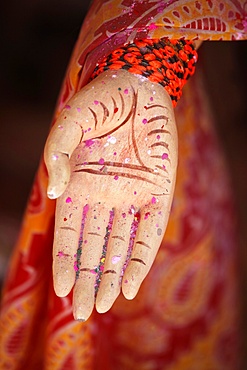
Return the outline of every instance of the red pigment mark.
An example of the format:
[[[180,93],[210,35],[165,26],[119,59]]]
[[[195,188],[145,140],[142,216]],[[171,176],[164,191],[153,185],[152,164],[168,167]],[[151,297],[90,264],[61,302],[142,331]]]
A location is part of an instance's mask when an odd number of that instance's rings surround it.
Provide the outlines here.
[[[210,8],[214,7],[213,6],[213,2],[210,0],[206,0]]]
[[[65,216],[64,221],[67,221],[67,218]]]
[[[151,202],[153,204],[155,204],[157,201],[155,197],[152,197]]]
[[[186,13],[189,13],[190,11],[188,7],[186,6],[184,6],[183,9]]]
[[[119,109],[117,106],[114,110],[114,113],[117,113]]]
[[[163,160],[168,158],[168,154],[167,153],[163,153],[162,158],[161,156],[162,160]]]
[[[128,89],[125,89],[124,92],[124,94],[128,94]],[[131,57],[131,54],[130,55]]]
[[[114,180],[118,180],[119,176],[115,175],[114,178]]]
[[[67,203],[71,203],[72,201],[71,197],[67,197],[66,202]]]
[[[164,19],[163,17],[163,21],[166,23],[167,23],[171,24],[171,20],[170,19],[165,17]]]
[[[122,213],[122,217],[125,218],[126,218],[126,213]]]
[[[180,18],[180,15],[178,11],[173,11],[173,15],[177,17],[178,18]]]
[[[147,119],[145,117],[142,121],[143,124],[146,124],[147,123]]]
[[[154,30],[158,28],[158,27],[155,23],[151,23],[148,27],[149,30]]]
[[[65,108],[65,109],[69,109],[67,110],[71,109],[71,106],[70,105],[66,105]]]
[[[81,112],[81,108],[78,107],[77,110],[79,112]]]
[[[103,165],[105,161],[104,160],[103,158],[99,158],[101,159],[97,162],[101,165]]]
[[[198,10],[202,9],[201,8],[201,4],[198,2],[200,1],[196,1],[195,5]]]
[[[145,213],[144,218],[144,220],[148,219],[149,215],[150,217],[150,212],[146,212],[148,213]]]
[[[221,12],[224,8],[224,3],[220,3],[219,8]]]
[[[100,104],[99,103],[99,101],[95,100],[94,103],[96,105]]]

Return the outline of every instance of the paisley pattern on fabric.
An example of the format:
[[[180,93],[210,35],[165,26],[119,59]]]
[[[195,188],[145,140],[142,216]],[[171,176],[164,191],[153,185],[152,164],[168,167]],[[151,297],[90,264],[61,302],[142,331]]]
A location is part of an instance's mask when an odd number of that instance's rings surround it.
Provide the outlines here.
[[[48,370],[81,369],[124,370],[136,368],[142,370],[155,369],[178,370],[239,370],[237,294],[235,260],[235,233],[234,216],[225,170],[212,127],[212,121],[200,81],[199,70],[184,89],[183,96],[176,109],[176,115],[179,133],[179,167],[173,208],[164,240],[153,267],[135,300],[129,302],[120,296],[111,311],[103,315],[94,313],[87,323],[74,322],[72,315],[70,294],[67,298],[56,298],[52,286],[52,246],[55,202],[46,199],[47,174],[42,160],[37,174],[33,191],[25,216],[21,233],[10,266],[4,292],[0,323],[0,369],[44,369]],[[175,0],[165,1],[96,0],[92,4],[84,23],[62,88],[55,118],[69,98],[85,84],[98,61],[117,47],[138,38],[184,37],[190,39],[233,40],[246,38],[246,1]]]

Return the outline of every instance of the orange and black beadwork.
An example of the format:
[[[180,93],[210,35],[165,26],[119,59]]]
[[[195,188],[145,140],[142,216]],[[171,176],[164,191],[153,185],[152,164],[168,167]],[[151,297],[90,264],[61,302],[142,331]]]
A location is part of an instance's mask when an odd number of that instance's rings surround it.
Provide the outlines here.
[[[113,70],[124,69],[134,74],[142,75],[151,81],[161,84],[169,94],[171,98],[174,108],[182,93],[182,89],[187,80],[194,72],[197,59],[197,53],[191,41],[182,39],[176,40],[165,38],[161,39],[145,39],[137,40],[133,43],[128,44],[115,50],[101,61],[96,67],[91,77],[93,79],[103,72],[110,69]]]

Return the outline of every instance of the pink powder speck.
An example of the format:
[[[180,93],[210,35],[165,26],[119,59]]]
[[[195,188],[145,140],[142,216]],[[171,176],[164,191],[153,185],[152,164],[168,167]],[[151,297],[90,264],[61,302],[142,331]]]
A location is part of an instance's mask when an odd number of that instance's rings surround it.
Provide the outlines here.
[[[61,251],[59,251],[57,255],[59,257],[63,257],[64,255],[65,254]]]
[[[142,121],[143,124],[146,124],[148,122],[146,118],[145,117]]]
[[[155,23],[151,23],[148,27],[149,30],[154,30],[158,28],[158,27]]]
[[[152,197],[151,202],[153,204],[155,204],[157,201],[158,200],[154,197]]]
[[[128,94],[128,89],[125,89],[124,92],[124,94]]]
[[[164,165],[162,166],[164,170],[166,170],[166,166]]]
[[[126,218],[126,213],[122,213],[122,217],[125,218]]]
[[[79,112],[81,112],[81,108],[78,107],[77,110]]]
[[[67,203],[71,203],[72,201],[71,197],[67,197],[66,202]]]
[[[112,154],[115,156],[118,154],[115,152]]]
[[[134,191],[134,195],[138,194],[136,193],[138,192]]]
[[[159,226],[159,224],[154,225],[158,228]]]
[[[66,105],[65,108],[66,109],[70,110],[71,108],[71,106],[70,105]]]
[[[115,175],[114,178],[114,180],[118,180],[119,176],[117,175]]]
[[[88,147],[92,146],[94,144],[94,140],[90,139],[85,141],[85,146]]]
[[[157,138],[158,141],[160,139],[160,135],[157,135],[156,139]]]
[[[86,240],[84,240],[84,244],[87,244],[88,241]]]
[[[103,165],[105,161],[103,160],[105,159],[101,158],[100,159],[98,163],[101,165]]]
[[[94,103],[96,105],[100,104],[99,103],[99,101],[95,100]]]
[[[153,97],[150,97],[150,101],[153,101],[154,100]]]
[[[163,153],[162,157],[162,161],[163,160],[168,158],[168,154],[167,153]]]
[[[80,270],[79,269],[77,265],[77,262],[75,260],[74,265],[74,269],[76,272]]]
[[[117,256],[113,256],[112,259],[112,263],[114,264],[118,263],[121,259],[121,255],[115,255]]]

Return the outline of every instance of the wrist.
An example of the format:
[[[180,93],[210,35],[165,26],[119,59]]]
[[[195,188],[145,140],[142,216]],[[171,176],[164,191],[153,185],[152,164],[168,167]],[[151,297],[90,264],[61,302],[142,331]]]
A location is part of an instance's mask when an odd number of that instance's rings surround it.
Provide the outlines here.
[[[124,46],[117,49],[101,61],[96,67],[91,77],[93,79],[101,73],[107,70],[116,70],[123,69],[129,72],[137,75],[141,75],[147,78],[152,82],[158,83],[163,86],[170,95],[174,108],[182,94],[182,89],[189,77],[193,75],[195,70],[195,66],[197,59],[197,53],[192,42],[183,39],[177,40],[171,40],[165,38],[160,40],[156,39],[150,39],[138,40],[133,43]]]

